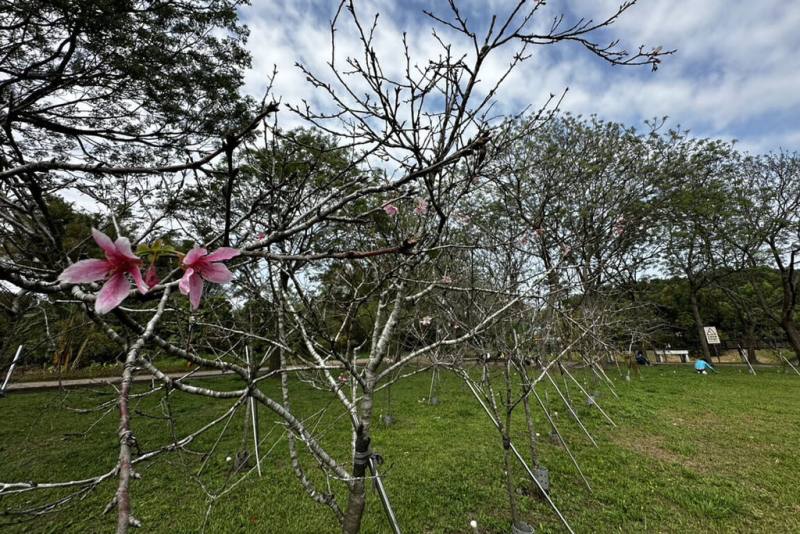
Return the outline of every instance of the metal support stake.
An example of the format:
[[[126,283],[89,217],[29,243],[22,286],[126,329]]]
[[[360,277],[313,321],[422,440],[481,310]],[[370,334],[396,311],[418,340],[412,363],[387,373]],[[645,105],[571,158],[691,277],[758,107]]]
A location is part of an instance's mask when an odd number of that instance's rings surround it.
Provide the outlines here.
[[[750,374],[755,375],[756,375],[756,373],[750,362],[748,357],[744,350],[739,343],[738,345],[737,343],[737,352],[738,350],[740,356],[748,366]],[[716,345],[715,348],[716,350]]]
[[[532,390],[534,395],[550,424],[564,447],[564,448],[590,492],[593,491],[589,482],[583,473],[577,461],[557,427],[557,426],[547,410],[543,401],[536,391]]]
[[[574,376],[567,370],[565,366],[561,365],[560,366],[567,375],[578,387],[587,397],[587,398],[591,397],[588,392],[584,389]],[[615,427],[617,426],[615,423],[599,405],[596,400],[592,403],[601,413],[611,425]]]
[[[377,468],[379,461],[378,456],[373,454],[368,458],[368,465],[374,480],[375,489],[378,493],[381,502],[391,527],[394,534],[401,534],[401,530],[389,500],[388,495],[383,484]]]
[[[510,448],[519,462],[520,462],[530,477],[536,485],[549,504],[570,534],[575,534],[573,530],[565,518],[550,497],[548,493],[544,489],[523,458],[516,449],[512,442],[509,441]],[[501,427],[497,420],[483,401],[468,377],[463,378],[473,395],[482,407],[498,431]]]
[[[257,471],[260,478],[262,474],[260,459],[259,442],[259,432],[257,410],[257,404],[253,396],[250,394],[248,400],[250,411],[254,443],[254,453],[256,460]],[[249,350],[249,347],[245,346],[246,362],[249,369],[251,365]],[[250,368],[251,379],[254,379],[254,370]]]
[[[780,357],[799,375],[800,375],[800,371],[784,356],[783,356],[782,352],[779,352]]]
[[[581,428],[594,447],[599,447],[594,439],[582,422],[579,417],[565,397],[563,395],[555,382],[552,378],[546,370],[544,375],[548,378],[565,405],[579,426]]]
[[[8,371],[5,379],[0,390],[0,396],[4,395],[7,386],[9,382],[14,369],[20,357],[22,351],[23,345],[19,345],[14,358],[13,359],[10,367]]]

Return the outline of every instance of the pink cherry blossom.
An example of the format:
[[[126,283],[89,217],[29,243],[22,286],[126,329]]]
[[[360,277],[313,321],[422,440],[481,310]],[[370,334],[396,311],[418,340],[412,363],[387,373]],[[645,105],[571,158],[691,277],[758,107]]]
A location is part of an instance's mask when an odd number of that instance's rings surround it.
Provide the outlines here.
[[[221,284],[230,282],[233,276],[226,266],[220,263],[233,258],[241,254],[238,249],[227,247],[222,247],[211,253],[204,248],[195,247],[187,253],[182,262],[185,272],[179,283],[179,289],[184,295],[188,295],[192,309],[198,309],[203,291],[204,280],[214,283]]]
[[[384,211],[391,217],[392,217],[396,216],[399,211],[397,207],[394,205],[390,203],[383,206]]]
[[[442,275],[441,282],[443,284],[450,284],[452,283],[452,279],[450,276],[446,275],[444,275],[443,277]]]
[[[419,198],[417,202],[417,204],[414,210],[415,214],[420,215],[424,215],[427,213],[428,209],[428,205],[427,201],[423,198]]]
[[[158,276],[156,266],[153,262],[149,267],[145,274],[144,279],[145,284],[150,288],[156,286],[160,281]]]
[[[96,297],[95,304],[95,311],[99,314],[104,314],[118,306],[128,295],[130,288],[130,283],[125,275],[130,274],[141,294],[147,293],[148,288],[143,279],[140,270],[142,260],[133,254],[129,240],[125,237],[120,237],[114,242],[105,234],[96,229],[92,229],[92,235],[99,247],[105,252],[106,260],[90,259],[79,261],[65,269],[57,278],[61,281],[71,283],[87,283],[106,279],[105,283]]]
[[[257,234],[257,238],[259,241],[263,241],[266,237],[266,233],[265,232],[261,232]]]

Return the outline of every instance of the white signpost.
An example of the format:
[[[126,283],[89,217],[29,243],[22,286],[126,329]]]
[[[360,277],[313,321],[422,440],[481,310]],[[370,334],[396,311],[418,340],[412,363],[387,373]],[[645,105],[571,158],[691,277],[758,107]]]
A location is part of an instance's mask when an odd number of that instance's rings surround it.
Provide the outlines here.
[[[708,344],[720,344],[720,339],[717,331],[715,327],[711,326],[705,326],[704,329],[706,339]]]

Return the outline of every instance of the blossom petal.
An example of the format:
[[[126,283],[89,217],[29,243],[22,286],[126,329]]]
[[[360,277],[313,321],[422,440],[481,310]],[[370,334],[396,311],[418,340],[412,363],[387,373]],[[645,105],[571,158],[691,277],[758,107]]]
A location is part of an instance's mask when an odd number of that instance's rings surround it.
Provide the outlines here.
[[[134,265],[129,268],[127,272],[131,275],[140,293],[143,294],[147,293],[149,289],[148,285],[144,281],[140,269],[138,265]]]
[[[85,283],[100,280],[106,277],[110,269],[109,261],[97,259],[87,259],[75,263],[65,269],[57,278],[61,281],[72,283]]]
[[[196,271],[190,268],[186,270],[186,271],[179,281],[179,289],[182,294],[187,295],[190,293],[191,284],[191,280]]]
[[[98,294],[95,303],[95,311],[99,314],[104,314],[120,305],[123,300],[127,297],[130,287],[130,283],[123,273],[116,273],[106,282]]]
[[[197,269],[197,271],[202,277],[211,282],[219,284],[224,284],[230,282],[234,276],[225,265],[220,263],[209,263]]]
[[[207,255],[208,251],[205,248],[195,247],[187,253],[183,260],[183,264],[187,266],[192,266],[199,259]]]
[[[128,259],[137,260],[138,262],[139,258],[132,251],[130,242],[127,237],[120,237],[115,241],[115,246],[117,253]]]
[[[189,298],[192,309],[197,309],[199,306],[201,298],[203,291],[203,279],[199,276],[193,276],[190,281],[190,289]]]
[[[240,250],[235,248],[229,247],[221,247],[213,252],[207,255],[205,259],[209,261],[223,261],[231,259],[240,255]]]
[[[114,243],[107,235],[100,231],[92,227],[92,235],[94,239],[100,248],[105,252],[107,256],[112,256],[117,253],[117,249]]]

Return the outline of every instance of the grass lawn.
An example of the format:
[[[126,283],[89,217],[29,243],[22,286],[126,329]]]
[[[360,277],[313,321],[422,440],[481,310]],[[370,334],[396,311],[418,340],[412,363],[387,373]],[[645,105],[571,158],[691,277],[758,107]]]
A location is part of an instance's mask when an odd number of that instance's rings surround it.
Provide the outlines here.
[[[720,375],[697,376],[687,366],[644,369],[641,379],[627,383],[615,377],[619,399],[602,389],[600,403],[619,425],[614,429],[582,401],[575,405],[600,447],[593,447],[549,390],[546,401],[559,413],[557,419],[594,490],[584,487],[565,452],[547,440],[541,412],[536,416],[542,430],[541,460],[551,471],[552,497],[577,532],[800,532],[800,460],[796,452],[800,436],[800,377],[770,370],[753,377],[737,369],[723,370]],[[385,457],[385,484],[405,533],[469,532],[468,522],[476,518],[484,532],[510,532],[510,522],[502,475],[501,440],[480,408],[457,378],[443,373],[439,405],[433,407],[422,400],[428,393],[430,374],[415,376],[392,390],[392,405],[397,424],[374,428],[374,449]],[[306,497],[290,468],[278,419],[262,408],[260,414],[264,450],[270,449],[261,480],[252,472],[242,480],[232,473],[227,459],[242,446],[243,411],[233,417],[216,450],[198,476],[203,456],[189,453],[170,453],[137,468],[142,478],[132,483],[132,510],[147,532],[229,532],[324,533],[337,531],[331,512]],[[117,453],[116,412],[77,413],[68,408],[85,408],[112,397],[113,392],[83,389],[67,392],[17,393],[0,400],[0,482],[27,480],[42,482],[82,478],[108,471],[115,464]],[[5,532],[113,532],[116,513],[101,514],[116,489],[114,479],[84,497],[36,519],[0,514],[0,527]],[[328,405],[328,396],[297,383],[293,406],[323,433],[323,443],[341,460],[346,459],[350,436],[337,405]],[[143,452],[169,443],[172,430],[163,415],[168,407],[162,392],[135,401],[134,431]],[[189,433],[228,408],[233,401],[209,401],[174,392],[169,397],[169,408],[178,418],[177,436]],[[561,532],[560,525],[544,503],[535,497],[519,496],[520,507],[527,521],[541,532]],[[26,508],[67,493],[34,492],[0,499],[0,510]],[[378,500],[370,490],[362,532],[388,532]],[[208,451],[221,432],[215,429],[192,444],[192,451]],[[325,481],[306,454],[303,460],[311,477],[322,485]],[[518,449],[527,451],[521,417],[515,432]],[[530,486],[518,465],[513,473],[520,486]],[[385,394],[379,395],[376,413],[386,412]],[[208,381],[218,387],[231,386],[226,377]],[[344,504],[343,488],[333,480],[332,486]],[[265,388],[276,395],[275,382]],[[134,391],[144,391],[145,384],[136,384]],[[211,501],[206,492],[222,495]],[[328,406],[321,418],[314,414]]]

